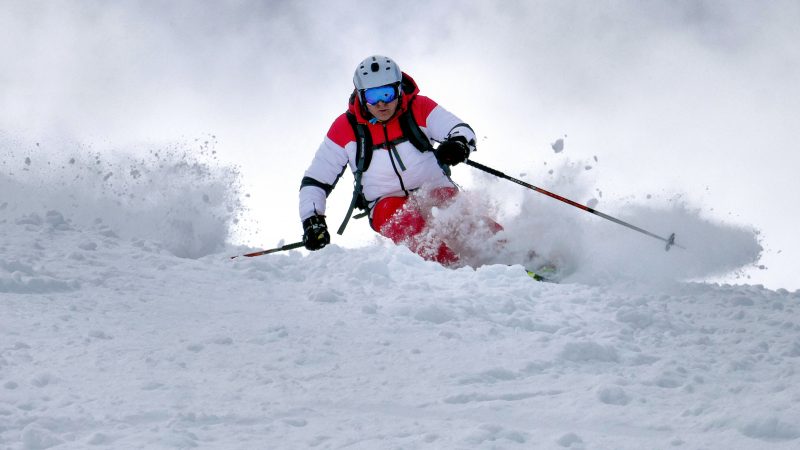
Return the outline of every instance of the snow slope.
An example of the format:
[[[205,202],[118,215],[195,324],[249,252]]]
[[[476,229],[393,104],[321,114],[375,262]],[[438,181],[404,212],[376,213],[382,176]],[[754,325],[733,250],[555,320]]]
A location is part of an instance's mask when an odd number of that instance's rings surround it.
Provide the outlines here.
[[[800,292],[686,281],[753,262],[759,252],[753,233],[707,222],[684,209],[660,214],[657,223],[668,219],[688,229],[684,240],[702,248],[699,255],[670,253],[680,260],[678,264],[641,257],[645,240],[620,250],[615,232],[597,228],[608,239],[584,239],[556,250],[576,267],[562,285],[533,282],[519,265],[493,264],[449,270],[381,241],[362,248],[346,249],[335,245],[311,254],[295,251],[250,259],[227,259],[248,249],[226,245],[229,228],[238,218],[236,172],[197,161],[175,150],[137,161],[124,156],[109,160],[79,156],[47,164],[6,153],[0,178],[0,448],[384,448],[688,448],[797,448],[800,444]],[[635,268],[659,268],[660,277],[642,278]],[[724,236],[730,247],[713,252],[714,236]],[[523,218],[507,222],[509,231],[526,230]],[[539,228],[539,234],[557,235],[563,227]]]

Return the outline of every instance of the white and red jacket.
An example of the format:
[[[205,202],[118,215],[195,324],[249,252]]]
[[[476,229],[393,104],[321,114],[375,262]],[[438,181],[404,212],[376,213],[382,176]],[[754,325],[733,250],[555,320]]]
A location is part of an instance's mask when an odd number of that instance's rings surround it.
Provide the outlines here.
[[[419,90],[413,79],[404,73],[402,84],[404,93],[397,111],[390,121],[372,123],[363,116],[359,96],[355,96],[348,108],[359,123],[367,125],[373,145],[371,162],[362,177],[363,195],[370,204],[384,197],[407,196],[410,192],[423,186],[432,187],[455,186],[437,161],[433,152],[424,152],[417,148],[403,135],[398,118],[411,105],[413,116],[423,133],[432,141],[440,142],[452,136],[464,136],[468,142],[475,142],[475,134],[467,124],[429,98],[418,94]],[[315,214],[325,215],[326,197],[332,191],[347,165],[355,173],[357,145],[354,131],[345,112],[334,121],[305,174],[299,195],[299,209],[301,221]]]

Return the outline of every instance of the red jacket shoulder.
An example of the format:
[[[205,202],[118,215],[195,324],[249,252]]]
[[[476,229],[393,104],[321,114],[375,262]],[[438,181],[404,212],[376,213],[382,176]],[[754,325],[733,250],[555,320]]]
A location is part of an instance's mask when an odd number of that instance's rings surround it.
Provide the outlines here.
[[[412,106],[412,110],[415,119],[418,125],[423,127],[427,127],[427,119],[433,109],[435,109],[438,105],[435,101],[425,96],[417,95],[413,101]]]
[[[327,134],[328,138],[339,146],[344,147],[350,142],[355,141],[355,135],[351,125],[347,117],[347,113],[343,113],[333,122]]]

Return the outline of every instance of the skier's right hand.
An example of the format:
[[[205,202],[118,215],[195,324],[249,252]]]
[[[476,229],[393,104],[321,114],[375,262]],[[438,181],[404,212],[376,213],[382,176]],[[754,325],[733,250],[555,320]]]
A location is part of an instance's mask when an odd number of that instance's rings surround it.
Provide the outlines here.
[[[325,216],[319,215],[314,215],[304,220],[303,223],[304,234],[303,239],[303,243],[306,249],[313,251],[321,249],[330,243],[330,237],[325,220]]]

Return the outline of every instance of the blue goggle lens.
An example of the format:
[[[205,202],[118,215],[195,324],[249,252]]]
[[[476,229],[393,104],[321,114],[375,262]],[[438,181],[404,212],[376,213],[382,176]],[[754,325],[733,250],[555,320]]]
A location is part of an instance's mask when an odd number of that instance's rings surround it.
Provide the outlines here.
[[[397,91],[394,85],[387,85],[366,89],[364,92],[364,97],[367,103],[374,105],[380,102],[388,103],[393,101],[397,96]]]

